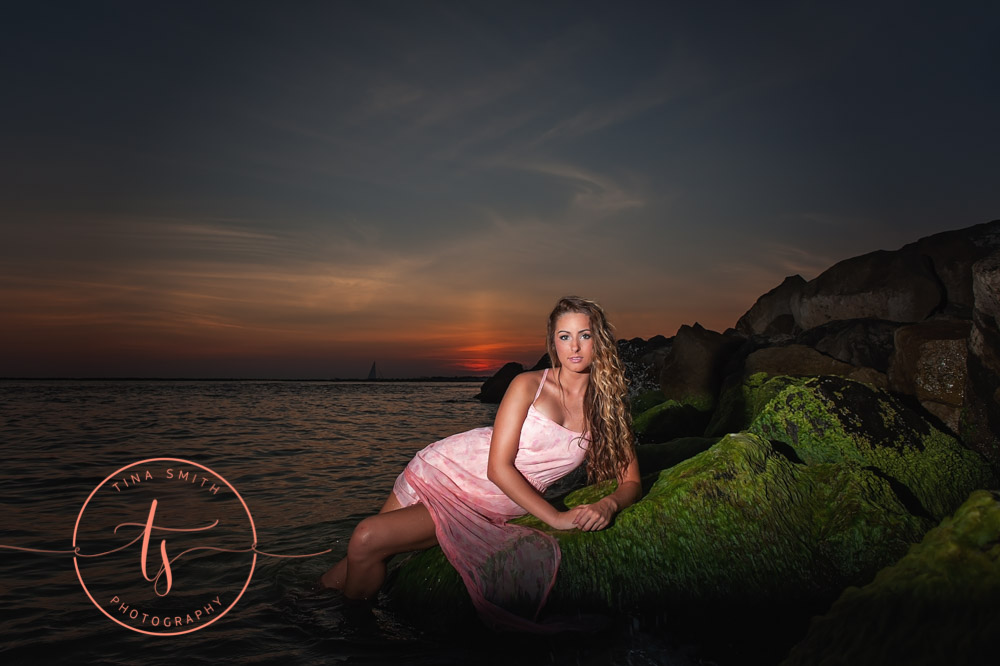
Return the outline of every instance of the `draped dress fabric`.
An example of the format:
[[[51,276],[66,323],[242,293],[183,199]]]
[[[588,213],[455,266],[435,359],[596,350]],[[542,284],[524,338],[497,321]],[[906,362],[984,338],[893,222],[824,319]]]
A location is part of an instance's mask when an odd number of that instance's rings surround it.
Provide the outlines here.
[[[473,602],[484,621],[496,628],[547,631],[547,627],[536,620],[554,583],[560,560],[560,550],[555,538],[536,529],[507,524],[507,520],[526,513],[487,477],[487,464],[493,428],[488,427],[457,434],[434,443],[417,453],[396,481],[394,492],[404,507],[421,501],[427,508],[434,522],[438,541],[445,555],[462,576]],[[545,370],[521,430],[515,466],[530,484],[541,493],[551,484],[579,466],[585,456],[589,439],[556,423],[539,412],[534,405],[545,383],[548,370]]]

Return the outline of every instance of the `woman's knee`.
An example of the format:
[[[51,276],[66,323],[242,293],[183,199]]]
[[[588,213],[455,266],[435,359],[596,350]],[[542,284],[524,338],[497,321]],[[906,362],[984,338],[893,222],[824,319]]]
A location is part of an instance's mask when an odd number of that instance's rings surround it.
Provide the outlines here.
[[[353,532],[348,545],[348,557],[352,559],[366,559],[371,557],[377,553],[379,549],[380,535],[381,530],[378,525],[378,521],[373,516],[364,519],[358,523]]]

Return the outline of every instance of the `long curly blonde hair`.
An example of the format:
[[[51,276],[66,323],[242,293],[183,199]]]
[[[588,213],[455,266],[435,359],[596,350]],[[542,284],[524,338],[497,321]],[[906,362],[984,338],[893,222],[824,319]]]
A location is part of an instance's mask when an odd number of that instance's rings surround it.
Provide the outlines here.
[[[627,388],[624,369],[618,355],[614,328],[607,319],[603,309],[594,301],[574,296],[561,298],[548,317],[546,347],[552,367],[557,369],[561,365],[555,349],[554,335],[558,318],[567,313],[580,313],[588,316],[594,341],[589,383],[584,398],[584,417],[590,442],[586,455],[588,479],[591,483],[618,478],[626,469],[635,455],[630,415],[626,405]]]

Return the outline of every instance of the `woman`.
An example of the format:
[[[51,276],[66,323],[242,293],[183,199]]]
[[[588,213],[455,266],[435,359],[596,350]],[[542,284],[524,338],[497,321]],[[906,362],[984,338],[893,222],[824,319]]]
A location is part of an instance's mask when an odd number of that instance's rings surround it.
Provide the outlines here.
[[[323,586],[342,590],[349,599],[368,599],[377,593],[386,575],[386,559],[395,554],[439,545],[463,578],[481,617],[495,626],[539,630],[534,621],[553,584],[560,559],[558,541],[541,531],[505,523],[509,519],[529,512],[556,530],[599,530],[608,526],[617,512],[636,501],[640,494],[640,480],[625,401],[626,386],[612,328],[600,306],[587,299],[568,297],[560,300],[548,318],[546,345],[553,369],[521,373],[510,383],[498,410],[493,428],[481,428],[449,437],[420,450],[397,480],[380,513],[360,522],[349,541],[347,556],[321,577]],[[561,512],[542,497],[546,487],[578,466],[586,458],[589,480],[617,479],[617,490],[598,501]]]

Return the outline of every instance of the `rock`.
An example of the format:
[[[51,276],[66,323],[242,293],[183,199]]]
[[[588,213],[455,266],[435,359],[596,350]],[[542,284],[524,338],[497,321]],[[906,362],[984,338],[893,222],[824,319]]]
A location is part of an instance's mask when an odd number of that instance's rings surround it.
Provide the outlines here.
[[[948,303],[957,314],[969,317],[974,306],[973,273],[972,268],[974,263],[1000,248],[1000,219],[990,222],[962,229],[935,234],[903,247],[902,251],[915,251],[930,258],[936,274],[944,286]]]
[[[642,501],[620,512],[612,526],[599,532],[555,531],[562,554],[560,569],[546,609],[556,613],[579,610],[598,612],[650,609],[717,616],[723,611],[796,602],[818,595],[831,600],[845,585],[870,578],[879,568],[903,555],[907,543],[918,538],[928,526],[923,518],[911,515],[887,482],[870,471],[845,465],[804,466],[756,435],[729,434],[706,451],[662,472]],[[423,614],[461,614],[469,605],[467,593],[437,547],[402,564],[387,584],[387,591],[400,609]],[[583,489],[565,498],[567,506],[594,501],[613,489],[613,483]],[[530,516],[516,521],[550,531]]]
[[[888,384],[886,376],[870,368],[857,367],[824,355],[804,345],[788,345],[788,346],[759,349],[748,356],[744,365],[744,374],[748,376],[759,373],[774,375],[808,376],[815,375],[837,375],[865,382],[880,388],[886,388]]]
[[[674,337],[672,347],[665,361],[660,377],[660,385],[665,397],[704,412],[710,412],[715,403],[721,379],[721,372],[730,354],[743,343],[740,337],[727,336],[704,328],[697,323],[693,326],[683,325]]]
[[[754,304],[738,321],[735,328],[745,335],[756,335],[791,334],[795,328],[795,324],[790,307],[790,302],[792,295],[799,292],[807,283],[800,275],[787,276],[781,284],[759,298]]]
[[[630,412],[634,417],[666,401],[666,398],[660,389],[655,388],[636,395],[630,402]]]
[[[862,583],[903,555],[907,547],[977,487],[995,481],[981,459],[884,392],[838,377],[802,379],[771,379],[784,385],[755,417],[749,432],[726,435],[705,451],[663,470],[641,500],[619,513],[611,527],[598,532],[552,531],[528,515],[516,521],[552,532],[559,540],[563,561],[546,610],[556,613],[651,610],[715,620],[728,613],[737,619],[769,607],[802,608],[802,604],[830,603],[845,586]],[[385,593],[401,608],[425,615],[468,613],[467,593],[439,550],[433,548],[398,566],[387,584]],[[614,489],[613,482],[571,492],[565,501],[568,506],[593,501]]]
[[[534,371],[552,367],[550,358],[547,353],[544,353],[539,359],[534,366],[533,365],[528,371]]]
[[[914,515],[926,515],[937,521],[956,509],[972,490],[992,486],[997,480],[980,455],[967,449],[953,437],[935,428],[892,395],[862,383],[831,376],[806,379],[789,385],[779,392],[755,418],[747,430],[769,440],[777,440],[790,445],[805,464],[844,463],[871,469],[893,484]]]
[[[724,434],[745,430],[756,415],[760,413],[764,406],[785,388],[799,380],[789,376],[772,377],[763,371],[741,379],[734,375],[732,384],[722,391],[719,404],[705,430],[705,436],[718,437]]]
[[[633,430],[639,442],[644,443],[663,442],[680,437],[693,436],[702,434],[709,419],[710,414],[699,410],[692,406],[683,404],[675,400],[668,400],[651,408],[640,414],[633,419]]]
[[[772,339],[783,339],[786,337],[792,336],[800,332],[800,330],[796,323],[793,315],[789,313],[777,316],[767,327],[762,334]]]
[[[925,319],[945,302],[945,292],[933,269],[931,260],[914,251],[878,251],[839,262],[791,295],[790,308],[796,323],[803,331],[836,320],[873,318],[899,322],[917,322]]]
[[[883,373],[887,372],[894,350],[894,334],[900,323],[874,319],[853,319],[833,321],[813,328],[799,335],[794,342],[808,346],[826,355],[853,366],[868,367]]]
[[[971,322],[958,320],[936,320],[900,327],[895,332],[895,351],[889,373],[890,388],[894,391],[916,397],[922,406],[946,424],[952,432],[959,432],[959,419],[964,401],[967,367],[967,341]]]
[[[475,398],[485,403],[492,403],[496,404],[500,403],[510,383],[514,377],[524,371],[523,367],[520,363],[510,362],[506,364],[491,377],[485,381],[481,388],[480,393],[475,396]]]
[[[805,638],[792,649],[783,666],[823,664],[899,664],[936,666],[940,664],[996,664],[997,633],[1000,628],[1000,535],[1000,495],[982,490],[974,492],[955,513],[929,532],[899,562],[879,572],[869,585],[847,588],[825,616],[814,619]]]
[[[624,366],[626,375],[629,385],[629,396],[633,399],[637,395],[659,387],[659,379],[665,358],[671,346],[671,340],[660,335],[656,335],[647,341],[640,338],[634,338],[630,340],[621,340],[617,342],[619,356]]]
[[[996,469],[1000,470],[1000,367],[1000,252],[996,252],[973,266],[973,283],[975,299],[972,328],[969,335],[965,399],[960,426],[964,442],[988,458]]]
[[[641,473],[644,480],[644,490],[648,491],[653,482],[658,478],[659,472],[690,458],[708,449],[718,441],[719,437],[682,437],[664,442],[639,446],[636,450]]]

